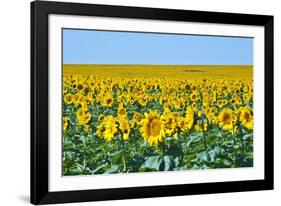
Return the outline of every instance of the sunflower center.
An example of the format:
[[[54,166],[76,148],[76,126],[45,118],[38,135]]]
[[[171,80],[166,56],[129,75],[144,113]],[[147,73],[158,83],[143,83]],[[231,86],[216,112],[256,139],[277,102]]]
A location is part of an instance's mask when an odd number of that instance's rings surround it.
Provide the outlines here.
[[[141,116],[139,115],[136,116],[136,121],[139,121],[137,122],[141,121]]]
[[[107,104],[110,104],[112,101],[112,99],[107,99]]]
[[[249,113],[246,112],[244,115],[244,119],[245,118],[247,122],[249,121],[250,117]]]
[[[171,118],[170,117],[166,125],[167,128],[170,129],[172,128],[173,119]]]
[[[79,90],[82,90],[83,89],[83,85],[81,84],[79,84],[78,87]]]
[[[230,114],[225,114],[223,117],[223,122],[227,124],[230,124],[231,123],[231,119]]]
[[[160,126],[161,127],[159,120],[155,119],[154,118],[150,124],[151,130],[151,135],[154,136],[158,136],[160,133],[160,128],[161,130]]]
[[[88,93],[89,93],[90,89],[89,91],[89,88],[85,88],[85,92]]]
[[[119,112],[121,114],[125,114],[125,110],[124,109],[120,109]]]

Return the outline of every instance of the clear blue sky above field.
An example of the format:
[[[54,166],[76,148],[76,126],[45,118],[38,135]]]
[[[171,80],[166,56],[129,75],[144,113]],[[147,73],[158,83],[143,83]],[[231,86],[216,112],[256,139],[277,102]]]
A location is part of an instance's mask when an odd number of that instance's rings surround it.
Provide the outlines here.
[[[63,29],[63,63],[66,64],[253,64],[253,38],[226,37],[212,36],[188,35],[160,34],[148,33],[119,32],[84,30],[77,30]]]

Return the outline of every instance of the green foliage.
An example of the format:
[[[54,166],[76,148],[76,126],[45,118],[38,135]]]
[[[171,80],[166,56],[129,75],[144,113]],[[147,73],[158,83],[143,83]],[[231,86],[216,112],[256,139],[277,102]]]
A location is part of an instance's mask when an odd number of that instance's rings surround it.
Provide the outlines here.
[[[225,135],[221,136],[220,131],[215,130],[211,132],[199,133],[192,133],[174,138],[166,138],[164,142],[157,147],[152,147],[147,144],[139,134],[132,137],[127,141],[123,141],[120,137],[116,138],[111,142],[107,142],[96,136],[94,132],[84,133],[81,128],[76,128],[73,123],[64,135],[63,154],[63,175],[81,175],[104,174],[119,173],[138,172],[169,171],[195,169],[229,168],[242,167],[253,167],[253,134],[240,133],[235,137]],[[207,148],[204,144],[204,137],[206,140]]]

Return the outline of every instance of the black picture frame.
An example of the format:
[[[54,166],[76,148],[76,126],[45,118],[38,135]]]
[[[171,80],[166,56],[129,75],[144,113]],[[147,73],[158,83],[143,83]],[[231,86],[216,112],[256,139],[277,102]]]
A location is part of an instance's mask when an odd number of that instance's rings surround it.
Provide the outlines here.
[[[154,197],[218,193],[235,192],[259,190],[269,190],[273,189],[274,182],[273,139],[273,16],[242,14],[209,12],[180,10],[115,6],[56,2],[35,1],[31,3],[31,183],[31,203],[36,204],[65,203],[69,202],[92,201],[122,199]],[[264,168],[265,176],[264,180],[238,181],[226,182],[191,184],[140,187],[107,189],[83,190],[64,191],[58,192],[49,192],[48,187],[48,141],[49,127],[48,118],[49,114],[48,95],[48,14],[57,14],[111,17],[162,20],[190,22],[199,22],[225,24],[248,25],[264,26],[265,30],[265,45],[264,49],[265,65],[264,63],[265,74],[264,78],[265,84],[265,118],[264,122],[265,126]]]

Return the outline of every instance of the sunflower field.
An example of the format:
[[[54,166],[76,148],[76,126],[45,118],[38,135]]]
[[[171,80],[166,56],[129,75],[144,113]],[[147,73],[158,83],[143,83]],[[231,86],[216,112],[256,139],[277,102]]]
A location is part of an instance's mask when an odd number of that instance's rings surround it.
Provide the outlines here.
[[[171,171],[247,167],[253,167],[253,66],[240,66],[168,65],[63,65],[63,115],[62,119],[63,131],[63,175],[84,175],[160,171]]]

